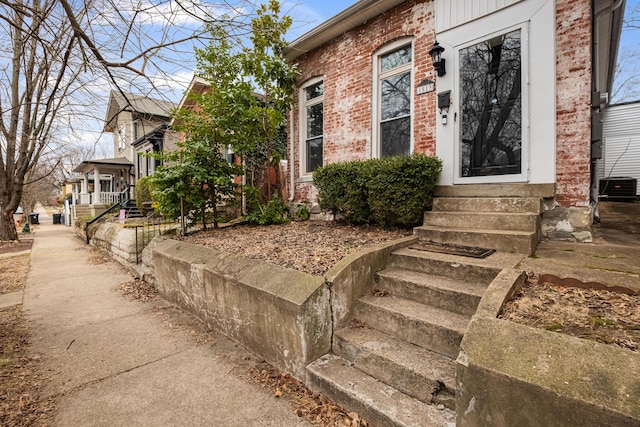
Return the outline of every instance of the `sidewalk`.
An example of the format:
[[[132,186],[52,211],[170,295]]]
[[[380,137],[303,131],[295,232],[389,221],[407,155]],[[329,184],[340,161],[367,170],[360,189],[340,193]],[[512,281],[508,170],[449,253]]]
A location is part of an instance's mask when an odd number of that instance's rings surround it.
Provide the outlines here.
[[[221,336],[206,344],[198,344],[184,328],[171,328],[163,316],[168,312],[180,315],[171,305],[159,298],[151,302],[130,301],[122,296],[116,287],[132,278],[116,263],[90,264],[91,250],[64,225],[54,225],[46,213],[41,215],[32,250],[31,266],[23,302],[32,336],[33,351],[42,358],[43,369],[52,379],[44,391],[45,395],[58,396],[58,409],[54,426],[309,426],[307,422],[297,417],[288,402],[275,398],[269,391],[239,378],[239,374],[247,373],[252,363],[256,362],[253,355]]]

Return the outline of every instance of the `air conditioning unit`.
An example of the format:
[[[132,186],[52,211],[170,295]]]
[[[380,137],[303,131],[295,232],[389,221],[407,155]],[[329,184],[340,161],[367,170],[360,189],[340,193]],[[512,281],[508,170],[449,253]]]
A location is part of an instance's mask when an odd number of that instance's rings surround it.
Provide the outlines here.
[[[637,187],[637,179],[629,177],[611,177],[606,179],[601,179],[599,182],[599,194],[601,198],[636,199]]]

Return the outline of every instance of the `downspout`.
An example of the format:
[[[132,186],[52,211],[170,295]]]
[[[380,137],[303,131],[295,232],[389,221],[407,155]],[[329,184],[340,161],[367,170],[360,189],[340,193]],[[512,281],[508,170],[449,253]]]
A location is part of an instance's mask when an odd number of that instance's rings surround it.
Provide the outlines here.
[[[295,164],[294,160],[295,152],[294,145],[295,141],[294,134],[294,120],[293,109],[291,109],[289,113],[290,130],[289,135],[290,156],[289,163],[290,187],[290,193],[288,201],[292,203],[295,197],[295,175],[294,177],[295,169]]]

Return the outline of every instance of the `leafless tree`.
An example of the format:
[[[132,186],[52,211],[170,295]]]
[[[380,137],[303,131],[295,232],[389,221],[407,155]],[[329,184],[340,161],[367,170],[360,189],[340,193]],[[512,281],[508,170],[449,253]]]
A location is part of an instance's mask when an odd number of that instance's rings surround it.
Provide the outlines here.
[[[617,103],[640,100],[640,46],[636,43],[630,43],[623,46],[619,53],[614,78],[613,90],[611,94],[611,99],[613,103]],[[640,36],[640,3],[637,3],[632,9],[626,9],[622,28],[623,34],[623,39],[629,36]]]
[[[65,151],[60,148],[69,143],[70,127],[84,120],[103,120],[95,114],[95,106],[104,104],[104,99],[96,101],[94,93],[111,86],[126,92],[132,85],[152,91],[157,78],[177,71],[186,54],[192,56],[192,42],[205,35],[205,22],[225,20],[240,32],[243,28],[243,16],[253,9],[241,0],[233,7],[227,2],[216,4],[195,0],[148,2],[137,0],[20,0],[14,1],[0,0],[0,240],[16,240],[17,236],[13,215],[20,203],[29,176],[47,175],[50,171],[33,169],[50,167],[51,162],[41,162],[43,156]],[[81,117],[84,110],[89,115]],[[196,20],[200,25],[191,25]]]

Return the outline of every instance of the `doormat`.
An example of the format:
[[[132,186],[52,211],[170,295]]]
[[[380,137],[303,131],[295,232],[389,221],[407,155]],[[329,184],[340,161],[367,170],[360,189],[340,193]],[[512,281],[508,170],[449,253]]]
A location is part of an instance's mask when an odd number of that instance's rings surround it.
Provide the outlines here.
[[[410,249],[422,250],[425,251],[441,253],[453,255],[457,255],[475,258],[485,258],[497,251],[494,249],[490,249],[475,247],[443,243],[436,242],[429,240],[421,240],[416,244],[409,246]]]

